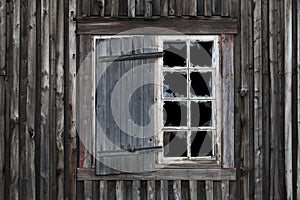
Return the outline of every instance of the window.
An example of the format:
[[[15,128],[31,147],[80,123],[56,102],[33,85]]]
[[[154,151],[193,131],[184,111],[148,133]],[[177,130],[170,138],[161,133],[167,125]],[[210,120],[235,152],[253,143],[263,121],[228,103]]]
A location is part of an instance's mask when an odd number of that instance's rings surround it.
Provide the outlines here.
[[[158,119],[159,126],[158,135],[158,144],[164,148],[158,155],[160,164],[188,164],[219,163],[220,154],[220,136],[219,123],[220,107],[219,68],[220,64],[219,59],[219,36],[158,36],[159,51],[164,51],[163,57],[159,59],[159,78],[157,86],[157,96],[159,108]]]
[[[190,168],[233,168],[233,95],[233,36],[215,35],[198,36],[180,35],[123,35],[121,36],[94,36],[93,69],[95,84],[94,92],[95,118],[94,124],[96,156],[96,174],[100,175],[128,173],[140,173],[167,169]]]

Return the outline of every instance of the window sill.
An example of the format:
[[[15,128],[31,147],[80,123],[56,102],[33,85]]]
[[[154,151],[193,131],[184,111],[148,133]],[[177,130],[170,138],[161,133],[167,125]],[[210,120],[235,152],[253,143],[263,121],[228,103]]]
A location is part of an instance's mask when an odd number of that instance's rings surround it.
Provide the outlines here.
[[[161,169],[158,171],[149,172],[145,173],[135,174],[130,173],[126,174],[104,175],[100,176],[95,174],[95,169],[88,169],[79,168],[77,171],[77,181],[85,181],[90,180],[88,181],[99,180],[215,180],[219,181],[224,180],[236,180],[236,168],[228,169]]]

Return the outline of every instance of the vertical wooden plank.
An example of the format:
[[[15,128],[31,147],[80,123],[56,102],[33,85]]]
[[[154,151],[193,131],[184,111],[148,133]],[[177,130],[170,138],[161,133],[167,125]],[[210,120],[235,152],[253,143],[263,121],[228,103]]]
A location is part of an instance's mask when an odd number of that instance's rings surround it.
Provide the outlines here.
[[[116,200],[116,181],[108,181],[107,184],[107,199],[112,200]]]
[[[77,142],[76,123],[75,125],[76,119],[76,23],[75,19],[76,15],[76,0],[69,0],[67,7],[68,19],[68,27],[67,36],[68,46],[66,46],[67,51],[66,58],[66,63],[65,63],[67,67],[66,72],[67,76],[66,81],[68,92],[65,96],[69,96],[65,99],[68,106],[65,111],[67,116],[65,119],[68,128],[65,135],[65,163],[65,198],[70,199],[76,199],[76,182],[77,150]]]
[[[64,196],[64,138],[63,140],[64,128],[64,36],[64,25],[63,18],[64,6],[63,1],[57,0],[57,15],[58,13],[57,19],[59,19],[57,23],[57,33],[56,39],[57,37],[56,56],[56,92],[55,96],[56,102],[56,112],[55,110],[56,116],[56,134],[55,132],[56,138],[56,149],[57,155],[56,159],[57,163],[56,169],[57,175],[56,180],[57,190],[57,194],[56,198],[61,200]]]
[[[107,181],[100,181],[100,185],[99,192],[100,194],[99,199],[103,200],[107,200]]]
[[[0,75],[5,75],[6,62],[5,58],[6,54],[6,11],[6,2],[5,0],[1,0],[0,3]]]
[[[111,8],[111,17],[118,17],[119,13],[119,0],[112,0],[111,3],[112,1]]]
[[[112,4],[112,0],[103,0],[105,1],[104,8],[105,16],[111,16]]]
[[[199,16],[203,16],[204,14],[204,0],[197,0],[197,15]]]
[[[298,140],[297,159],[297,195],[299,198],[300,194],[300,144],[300,104],[300,65],[300,4],[298,1],[297,3],[297,78],[297,86],[298,100],[297,104],[298,108]]]
[[[206,199],[206,182],[203,180],[204,181],[200,180],[202,181],[197,181],[197,199]]]
[[[101,6],[101,4],[104,0],[103,1],[101,0],[97,1],[99,0],[90,0],[86,3],[89,4],[89,14],[90,12],[89,16],[97,16],[101,15],[101,12],[103,11],[101,11],[99,6]]]
[[[239,186],[238,184],[237,181],[230,181],[229,184],[229,199],[231,200],[240,199],[238,198],[239,192],[238,190]]]
[[[25,156],[27,168],[26,166],[26,176],[29,179],[26,184],[27,186],[27,198],[32,199],[36,199],[35,194],[36,196],[35,180],[36,176],[35,171],[35,143],[34,138],[36,133],[35,126],[35,118],[36,96],[36,66],[37,68],[36,61],[36,26],[36,2],[30,1],[27,6],[28,6],[28,26],[26,27],[28,31],[28,45],[26,46],[28,54],[28,57],[25,59],[28,59],[27,70],[27,92],[26,117],[27,121],[26,128],[26,137],[25,142],[27,155]]]
[[[190,196],[191,200],[197,200],[197,191],[198,193],[197,186],[197,181],[189,181],[189,186]]]
[[[168,11],[169,16],[174,16],[175,14],[175,0],[169,0],[169,4]]]
[[[284,40],[285,46],[284,44],[285,54],[284,52],[285,60],[284,58],[285,64],[285,107],[284,111],[285,115],[284,121],[285,129],[285,175],[286,185],[287,199],[293,199],[293,184],[291,184],[293,181],[293,171],[292,167],[293,167],[292,163],[293,159],[292,152],[292,113],[292,82],[293,78],[292,74],[293,64],[293,36],[292,8],[292,0],[284,0],[284,5],[285,21],[284,19],[285,27]]]
[[[128,2],[126,1],[119,0],[119,16],[127,16],[128,14],[128,8],[127,5],[128,7]]]
[[[125,190],[124,181],[116,181],[116,199],[119,200],[125,200]]]
[[[254,3],[255,7],[254,8],[254,14],[253,18],[254,28],[254,42],[253,40],[254,46],[254,104],[254,124],[255,128],[254,133],[254,159],[255,165],[254,163],[255,171],[255,198],[262,198],[263,191],[262,184],[262,172],[263,174],[262,167],[263,167],[262,160],[262,144],[262,130],[263,126],[262,105],[262,95],[263,97],[262,90],[262,36],[262,14],[261,12],[262,8],[262,4],[261,0],[255,0]]]
[[[179,197],[183,200],[189,200],[191,199],[190,192],[190,188],[189,181],[185,180],[182,180],[181,183],[181,197]]]
[[[160,10],[161,3],[160,5],[160,0],[152,0],[152,5],[153,15],[155,16],[159,16],[160,14],[160,12],[161,8]]]
[[[175,4],[176,6],[176,13],[175,11],[176,15],[177,16],[182,16],[183,12],[183,1],[181,0],[176,0]]]
[[[222,0],[221,3],[221,16],[229,16],[229,8],[230,4],[229,6],[229,0]]]
[[[230,197],[229,193],[230,195],[229,188],[229,181],[225,180],[227,181],[222,181],[221,185],[222,193],[222,200],[229,200],[229,195]]]
[[[145,7],[144,16],[145,18],[149,18],[152,17],[152,0],[144,0]]]
[[[262,115],[263,122],[262,133],[263,147],[270,147],[270,85],[269,52],[269,13],[269,0],[262,0],[262,20],[261,24],[262,30],[262,69],[262,88],[263,92],[262,103]],[[263,162],[262,184],[263,192],[263,199],[270,199],[270,182],[269,184],[270,176],[270,148],[264,148],[262,152]]]
[[[5,165],[5,142],[5,78],[2,76],[0,76],[0,169],[4,169]],[[5,182],[3,170],[0,170],[0,197],[3,198],[4,198],[4,190]]]
[[[82,4],[82,14],[81,12],[82,17],[86,17],[91,15],[91,6],[92,8],[91,4],[93,3],[90,3],[94,0],[82,1],[80,0],[80,1]]]
[[[9,193],[6,193],[10,200],[18,199],[18,186],[19,172],[19,168],[13,166],[19,166],[19,136],[18,138],[19,130],[19,109],[18,111],[19,103],[19,69],[20,59],[19,55],[20,35],[20,14],[18,9],[20,8],[20,0],[15,0],[8,3],[10,9],[7,11],[11,13],[9,17],[9,33],[8,37],[10,42],[8,46],[9,51],[7,55],[9,59],[7,69],[9,69],[9,86],[10,94],[8,99],[10,103],[9,108],[9,119],[10,123],[9,132],[9,144],[15,144],[13,145],[9,145],[9,162],[9,170],[8,174],[9,178]]]
[[[40,160],[41,166],[40,173],[41,178],[40,187],[40,192],[41,190],[40,197],[42,199],[50,199],[50,182],[49,165],[50,157],[49,153],[50,147],[49,148],[50,142],[50,132],[49,121],[50,115],[49,117],[50,91],[49,93],[50,85],[50,36],[49,38],[50,32],[50,17],[49,2],[45,1],[41,1],[41,6],[42,10],[41,15],[41,28],[42,26],[41,35],[41,39],[42,43],[41,50],[41,63],[42,61],[41,70],[41,128],[40,126],[41,132],[41,142],[40,140],[41,150]]]
[[[180,200],[181,198],[181,181],[174,181],[173,184],[173,191],[174,199],[176,200]]]
[[[49,169],[49,185],[54,186],[49,188],[49,194],[50,192],[49,198],[51,199],[56,198],[57,193],[56,176],[57,175],[56,170],[57,163],[56,152],[57,154],[56,147],[56,143],[53,141],[56,141],[56,115],[55,117],[56,107],[55,103],[56,101],[55,95],[56,83],[56,58],[57,34],[57,25],[58,21],[57,16],[57,1],[50,1],[49,6],[49,31],[50,29],[49,38],[49,57],[50,61],[49,88],[49,131],[50,134],[49,139],[49,164],[50,162]]]
[[[140,197],[140,190],[141,184],[140,186],[140,181],[133,181],[132,190],[132,194],[133,200],[138,200],[142,199]]]
[[[234,135],[234,107],[232,99],[234,99],[234,91],[231,89],[234,88],[234,64],[233,62],[234,54],[233,50],[234,46],[234,39],[232,35],[226,36],[222,35],[222,67],[223,65],[222,71],[222,75],[223,79],[222,83],[223,93],[223,110],[224,108],[223,117],[223,135],[226,137],[223,137],[223,168],[234,168],[234,139],[233,141]]]
[[[211,16],[212,9],[212,5],[211,0],[204,0],[204,16]]]
[[[189,0],[189,15],[192,16],[197,16],[197,0]]]
[[[161,12],[161,16],[165,16],[164,17],[168,16],[168,0],[161,0],[160,2]]]
[[[144,15],[145,5],[144,6],[145,1],[144,3],[145,0],[136,0],[136,5],[135,6],[136,10],[136,14],[137,16],[141,16]]]
[[[147,181],[147,200],[155,200],[156,195],[155,192],[156,194],[155,181]]]
[[[135,17],[135,0],[128,0],[128,17]]]
[[[160,199],[163,200],[168,199],[168,181],[162,181],[160,182],[161,184],[161,190],[160,188],[161,195]]]
[[[222,194],[221,181],[214,181],[213,184],[213,199],[216,200],[221,200],[222,198]]]
[[[214,185],[213,181],[207,181],[205,182],[206,188],[205,186],[206,190],[206,199],[209,200],[213,200],[214,194]]]
[[[217,0],[212,0],[212,15],[216,16],[220,16],[221,14],[221,4],[226,3],[224,2],[228,2],[228,0],[221,0],[223,1]]]

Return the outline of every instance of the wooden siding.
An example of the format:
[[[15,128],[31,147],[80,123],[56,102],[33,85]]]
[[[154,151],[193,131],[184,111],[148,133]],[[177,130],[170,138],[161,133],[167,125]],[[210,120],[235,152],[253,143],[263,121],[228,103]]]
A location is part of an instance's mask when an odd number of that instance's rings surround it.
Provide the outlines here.
[[[300,195],[300,62],[300,3],[296,0],[275,1],[271,0],[251,0],[247,1],[229,0],[223,1],[211,0],[176,0],[118,1],[102,0],[36,1],[12,0],[8,1],[0,0],[0,199],[164,199],[297,199]],[[76,167],[85,168],[90,173],[95,164],[90,152],[77,140],[76,124],[76,64],[77,53],[80,53],[77,62],[81,62],[86,47],[89,43],[90,34],[99,34],[102,30],[95,32],[84,31],[84,20],[89,21],[91,15],[96,22],[101,17],[119,19],[123,17],[138,18],[146,24],[148,19],[162,16],[163,20],[170,18],[189,20],[207,20],[205,24],[209,24],[210,19],[236,21],[238,25],[235,30],[227,33],[237,33],[234,39],[234,97],[235,161],[236,173],[231,179],[209,178],[174,179],[170,178],[163,179],[124,178],[105,180],[91,180],[92,175],[81,177],[79,168],[77,175]],[[76,24],[75,20],[82,20],[78,28],[85,36],[76,36]],[[218,34],[227,34],[219,30]]]
[[[71,115],[75,106],[75,97],[67,104],[68,96],[74,97],[75,93],[68,87],[75,81],[76,69],[76,48],[74,47],[76,38],[75,31],[76,24],[74,20],[76,3],[72,1],[28,1],[20,0],[0,1],[0,118],[0,199],[75,199],[77,154],[76,149],[76,133],[74,124],[75,118]],[[71,123],[65,120],[69,119]]]

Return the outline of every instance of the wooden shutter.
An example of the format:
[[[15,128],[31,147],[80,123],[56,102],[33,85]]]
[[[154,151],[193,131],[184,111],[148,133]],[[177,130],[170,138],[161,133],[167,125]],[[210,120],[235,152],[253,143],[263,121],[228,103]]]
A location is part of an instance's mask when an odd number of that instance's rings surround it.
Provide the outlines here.
[[[155,153],[162,148],[155,147],[154,131],[154,123],[149,121],[154,120],[154,111],[150,109],[154,102],[154,83],[155,63],[160,54],[155,51],[155,36],[121,36],[123,37],[100,38],[96,40],[95,52],[96,104],[96,174],[101,175],[127,173],[140,173],[154,170],[155,158]]]

